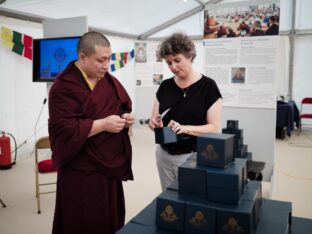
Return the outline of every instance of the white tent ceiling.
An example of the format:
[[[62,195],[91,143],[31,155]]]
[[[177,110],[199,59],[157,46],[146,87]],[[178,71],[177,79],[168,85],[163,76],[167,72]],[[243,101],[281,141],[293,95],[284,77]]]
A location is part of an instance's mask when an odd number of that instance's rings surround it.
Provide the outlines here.
[[[179,31],[179,22],[184,20],[189,24],[193,25],[193,27],[188,27],[188,34],[193,35],[200,35],[202,31],[202,22],[201,18],[203,10],[206,4],[218,2],[218,0],[126,0],[36,0],[6,0],[0,6],[0,15],[8,15],[25,16],[39,21],[45,19],[57,19],[81,16],[87,16],[89,28],[92,28],[139,38],[145,38],[156,33],[162,29],[174,25]],[[188,22],[195,20],[195,24]]]

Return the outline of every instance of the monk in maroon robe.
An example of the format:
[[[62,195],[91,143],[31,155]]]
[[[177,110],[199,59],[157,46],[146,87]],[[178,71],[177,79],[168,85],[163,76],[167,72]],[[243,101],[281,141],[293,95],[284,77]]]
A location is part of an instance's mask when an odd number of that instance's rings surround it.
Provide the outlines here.
[[[108,73],[111,50],[110,44],[106,37],[96,32],[88,32],[80,40],[78,47],[79,60],[70,63],[67,67],[59,76],[51,88],[49,95],[49,131],[52,153],[53,164],[58,170],[56,203],[52,234],[109,234],[114,233],[125,224],[125,207],[122,181],[133,180],[131,165],[132,150],[128,133],[128,129],[134,122],[131,112],[131,101],[127,93],[117,79]]]

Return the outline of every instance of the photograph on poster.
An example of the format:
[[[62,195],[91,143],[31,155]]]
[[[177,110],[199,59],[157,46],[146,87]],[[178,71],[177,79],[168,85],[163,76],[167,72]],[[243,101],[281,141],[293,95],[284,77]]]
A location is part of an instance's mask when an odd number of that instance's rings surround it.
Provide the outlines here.
[[[244,84],[245,82],[245,68],[243,67],[233,67],[231,70],[231,82],[234,83]]]
[[[275,3],[260,3],[257,5],[247,5],[210,9],[204,11],[204,39],[216,38],[235,37],[263,36],[274,35],[279,35],[279,19],[280,9],[279,4]]]
[[[153,84],[156,85],[160,85],[163,79],[163,74],[154,74],[153,77]]]
[[[146,47],[146,43],[137,43],[139,42],[135,43],[135,62],[142,63],[148,62],[147,61],[147,56]]]
[[[142,82],[140,81],[142,80],[136,80],[136,85],[139,86],[140,86]]]

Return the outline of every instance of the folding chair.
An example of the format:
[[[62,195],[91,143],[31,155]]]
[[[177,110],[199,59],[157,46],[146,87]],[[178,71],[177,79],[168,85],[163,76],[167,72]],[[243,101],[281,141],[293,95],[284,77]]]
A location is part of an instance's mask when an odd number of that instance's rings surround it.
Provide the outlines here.
[[[302,119],[311,119],[312,121],[312,97],[304,97],[301,103],[299,118],[299,133],[297,134],[300,134],[302,130]],[[307,107],[309,104],[311,108],[310,111],[307,111]]]
[[[53,193],[56,191],[47,191],[41,192],[40,189],[41,186],[44,186],[56,184],[56,181],[45,183],[40,182],[39,177],[42,177],[39,175],[51,173],[56,173],[56,169],[53,167],[51,158],[47,159],[42,159],[43,155],[39,153],[42,150],[46,149],[50,149],[50,145],[49,138],[47,137],[43,137],[38,140],[37,141],[35,145],[35,163],[36,193],[38,212],[39,215],[41,213],[40,202],[40,195],[43,194]]]

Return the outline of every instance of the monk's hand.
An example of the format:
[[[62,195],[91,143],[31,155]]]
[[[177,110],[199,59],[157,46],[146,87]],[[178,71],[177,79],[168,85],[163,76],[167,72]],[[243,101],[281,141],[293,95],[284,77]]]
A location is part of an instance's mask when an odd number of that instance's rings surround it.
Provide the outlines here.
[[[116,133],[120,132],[124,127],[126,122],[126,120],[117,115],[111,115],[105,118],[104,117],[105,123],[105,127],[104,125],[105,130],[109,132]]]
[[[154,130],[154,128],[161,127],[163,127],[163,123],[162,120],[161,115],[159,115],[155,118],[151,118],[149,121],[149,128],[152,130]]]
[[[125,113],[123,114],[122,114],[121,118],[125,120],[125,124],[124,127],[127,128],[133,125],[134,123],[134,117],[132,113]]]

